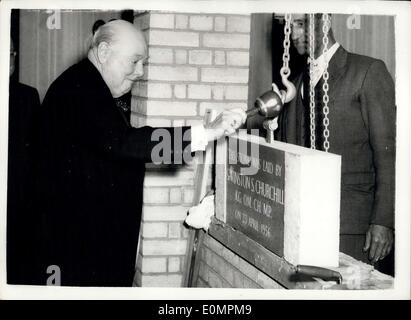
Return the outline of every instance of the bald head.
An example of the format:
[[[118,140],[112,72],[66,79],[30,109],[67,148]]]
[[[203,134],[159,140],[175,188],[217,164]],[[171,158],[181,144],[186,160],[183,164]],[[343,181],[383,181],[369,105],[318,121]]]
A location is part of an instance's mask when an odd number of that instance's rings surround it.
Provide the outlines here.
[[[147,56],[147,46],[143,33],[132,24],[123,20],[115,20],[107,23],[98,28],[93,37],[91,47],[87,56],[100,72],[114,97],[118,97],[130,91],[133,83],[144,74],[143,64]]]
[[[145,39],[143,33],[132,24],[124,20],[113,20],[99,27],[95,33],[92,40],[91,48],[96,48],[103,42],[107,43],[114,46],[117,45],[124,46],[124,44],[128,44],[132,43],[135,47],[139,47],[139,49],[145,53],[147,51]]]

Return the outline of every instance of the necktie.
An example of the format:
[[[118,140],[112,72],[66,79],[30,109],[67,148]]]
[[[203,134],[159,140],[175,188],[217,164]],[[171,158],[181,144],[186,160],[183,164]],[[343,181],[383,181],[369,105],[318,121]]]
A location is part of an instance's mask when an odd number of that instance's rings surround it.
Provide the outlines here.
[[[307,147],[311,147],[311,133],[310,126],[311,122],[310,113],[310,85],[309,68],[307,67],[303,73],[303,94],[302,125],[302,138],[303,146]],[[323,150],[323,140],[324,142],[323,133],[323,118],[322,107],[323,105],[322,100],[323,94],[322,89],[323,81],[321,77],[314,89],[315,95],[315,106],[314,110],[315,118],[315,148],[318,150]]]
[[[118,98],[114,98],[115,103],[118,108],[119,108],[120,112],[128,125],[130,125],[130,121],[131,107],[130,109],[131,101],[131,95],[128,93]]]
[[[310,93],[310,86],[309,84],[310,80],[309,75],[309,71],[308,67],[304,69],[303,74],[303,97],[302,102],[303,100],[302,117],[302,138],[303,146],[308,147],[310,147]]]
[[[323,133],[324,128],[323,123],[324,116],[322,111],[323,105],[322,98],[323,100],[323,93],[322,88],[323,84],[323,80],[321,77],[315,88],[315,95],[316,99],[315,108],[315,133],[316,149],[319,150],[324,150],[323,145],[324,140]]]

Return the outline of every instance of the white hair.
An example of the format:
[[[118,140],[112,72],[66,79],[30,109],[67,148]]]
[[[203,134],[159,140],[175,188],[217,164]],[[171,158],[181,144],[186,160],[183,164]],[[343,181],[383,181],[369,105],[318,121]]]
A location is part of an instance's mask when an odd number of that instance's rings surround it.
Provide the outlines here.
[[[90,49],[96,48],[98,47],[100,43],[105,42],[109,44],[113,43],[117,40],[117,36],[115,31],[115,27],[113,25],[113,21],[111,22],[105,23],[105,24],[99,27],[91,38]]]

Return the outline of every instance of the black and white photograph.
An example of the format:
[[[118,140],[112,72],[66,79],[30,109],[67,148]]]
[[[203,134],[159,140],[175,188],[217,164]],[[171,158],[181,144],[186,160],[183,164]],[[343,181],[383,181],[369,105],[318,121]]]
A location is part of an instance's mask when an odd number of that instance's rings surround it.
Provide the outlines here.
[[[301,2],[239,1],[194,1],[165,2],[123,1],[88,2],[75,6],[73,2],[21,1],[6,0],[1,3],[1,56],[0,74],[1,106],[0,299],[40,298],[65,299],[74,288],[79,297],[121,296],[127,287],[133,299],[187,299],[209,297],[220,299],[275,298],[409,299],[410,291],[409,142],[410,64],[410,44],[403,27],[409,25],[411,3],[403,2],[389,7],[386,1],[374,1],[374,7],[342,1],[324,2],[324,6]]]

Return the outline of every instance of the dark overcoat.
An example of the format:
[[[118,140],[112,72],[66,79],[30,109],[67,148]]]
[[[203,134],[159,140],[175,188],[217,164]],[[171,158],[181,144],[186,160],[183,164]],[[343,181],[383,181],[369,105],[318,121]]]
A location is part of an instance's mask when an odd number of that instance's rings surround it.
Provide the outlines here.
[[[36,89],[21,83],[12,78],[10,79],[9,102],[9,124],[8,157],[7,196],[7,281],[11,284],[22,284],[28,279],[27,276],[29,272],[27,261],[33,259],[32,255],[33,251],[31,247],[32,235],[32,226],[35,219],[32,209],[33,191],[33,137],[36,118],[40,105],[39,95]]]
[[[39,260],[37,267],[38,282],[45,285],[49,275],[46,271],[49,266],[58,266],[61,272],[61,285],[96,286],[131,286],[133,279],[143,199],[143,185],[145,169],[145,163],[151,161],[151,151],[158,142],[152,139],[153,127],[133,128],[121,109],[117,106],[107,86],[99,72],[89,60],[86,59],[69,68],[52,83],[43,101],[38,133],[37,204],[40,226],[40,235]],[[172,157],[186,149],[190,141],[185,141],[178,150],[171,145]],[[167,131],[174,137],[174,129],[168,127]],[[182,128],[184,133],[189,128]]]

